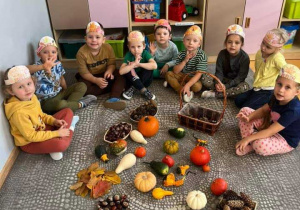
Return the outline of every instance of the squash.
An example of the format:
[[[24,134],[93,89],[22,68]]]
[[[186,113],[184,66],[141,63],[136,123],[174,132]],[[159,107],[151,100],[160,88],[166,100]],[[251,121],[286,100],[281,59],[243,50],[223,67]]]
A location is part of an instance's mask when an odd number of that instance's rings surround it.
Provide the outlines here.
[[[124,153],[127,149],[127,142],[123,139],[118,139],[118,140],[110,144],[109,143],[110,151],[110,152],[115,155],[120,155]]]
[[[161,199],[165,197],[167,195],[171,195],[175,194],[171,191],[168,191],[164,190],[161,188],[155,188],[152,192],[152,196],[156,199]]]
[[[146,137],[150,137],[155,136],[159,129],[159,123],[156,117],[152,116],[144,116],[146,117],[141,118],[139,122],[138,123],[138,130],[142,135]]]
[[[186,171],[191,167],[188,165],[180,165],[182,166],[178,166],[176,170],[178,174],[182,175],[182,176],[186,174]]]
[[[168,130],[169,134],[176,138],[180,139],[184,137],[186,132],[185,131],[183,128],[173,128]]]
[[[157,183],[156,178],[154,174],[150,172],[141,172],[137,174],[134,181],[134,184],[137,189],[142,192],[148,192],[154,188],[156,184]]]
[[[206,196],[203,192],[195,190],[190,192],[189,192],[186,198],[187,205],[192,209],[202,209],[206,206],[207,202],[207,200]]]
[[[118,174],[122,172],[122,171],[130,168],[136,164],[136,156],[134,154],[130,153],[129,153],[125,155],[121,160],[118,166],[115,171]]]
[[[164,142],[163,147],[164,152],[166,152],[168,154],[174,154],[178,152],[179,148],[178,142],[177,142],[173,140],[168,140]]]
[[[95,155],[100,159],[106,163],[110,160],[109,159],[107,156],[106,146],[104,145],[98,145],[95,149]]]
[[[137,130],[133,130],[130,132],[130,136],[132,140],[138,143],[147,144],[147,142],[144,138],[142,134],[138,131]]]

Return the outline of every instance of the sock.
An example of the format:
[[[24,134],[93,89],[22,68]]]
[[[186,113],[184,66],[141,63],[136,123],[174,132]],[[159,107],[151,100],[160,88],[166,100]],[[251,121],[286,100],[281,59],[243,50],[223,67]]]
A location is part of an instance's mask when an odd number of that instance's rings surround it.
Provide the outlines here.
[[[204,91],[201,96],[203,98],[208,98],[215,97],[215,92],[211,91]]]
[[[74,131],[76,125],[79,120],[79,116],[73,116],[73,117],[70,128],[69,129],[73,131]]]
[[[117,102],[121,100],[118,98],[111,98],[106,101],[112,103]]]

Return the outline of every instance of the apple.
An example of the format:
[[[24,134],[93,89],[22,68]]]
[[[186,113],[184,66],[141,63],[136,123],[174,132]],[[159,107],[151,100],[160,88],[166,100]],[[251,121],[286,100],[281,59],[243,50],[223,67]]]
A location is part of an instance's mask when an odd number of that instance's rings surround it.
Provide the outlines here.
[[[162,160],[162,162],[166,164],[170,167],[172,167],[173,166],[175,162],[173,158],[169,155],[166,155]]]

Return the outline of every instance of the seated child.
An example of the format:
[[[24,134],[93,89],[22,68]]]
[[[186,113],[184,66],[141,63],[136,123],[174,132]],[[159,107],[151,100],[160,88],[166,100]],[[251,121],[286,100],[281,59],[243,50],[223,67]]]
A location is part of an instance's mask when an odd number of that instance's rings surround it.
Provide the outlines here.
[[[55,160],[60,160],[63,156],[62,152],[66,150],[69,146],[71,141],[75,125],[79,119],[77,115],[73,117],[73,113],[71,109],[67,108],[61,110],[52,116],[43,113],[39,102],[35,94],[35,86],[28,69],[26,66],[15,66],[5,72],[4,78],[5,86],[5,93],[9,94],[11,97],[4,102],[5,113],[11,127],[11,133],[14,138],[15,145],[20,147],[25,152],[33,154],[41,154],[50,153],[50,156]]]
[[[123,63],[120,68],[120,74],[125,76],[126,80],[129,84],[130,88],[123,93],[123,97],[129,100],[133,97],[135,91],[137,90],[144,95],[146,99],[151,100],[155,100],[155,95],[150,92],[147,88],[149,87],[152,82],[153,78],[153,70],[157,68],[157,64],[149,52],[145,50],[145,46],[144,37],[141,32],[137,31],[131,31],[128,36],[128,44],[129,52],[125,55]]]
[[[183,39],[183,43],[186,49],[185,51],[180,52],[176,60],[176,64],[173,69],[173,71],[168,71],[166,74],[166,79],[168,83],[175,91],[179,93],[183,92],[184,96],[183,98],[185,102],[190,102],[193,97],[194,92],[199,92],[202,87],[200,80],[202,74],[196,71],[200,70],[203,71],[207,71],[207,57],[204,51],[200,48],[202,41],[202,36],[200,26],[194,25],[187,29],[184,35]],[[187,83],[182,87],[181,83],[186,75],[190,73],[196,73],[191,77],[187,77],[185,82]]]
[[[238,108],[249,107],[256,110],[268,102],[273,94],[273,90],[275,85],[275,81],[278,75],[280,70],[286,63],[284,56],[280,52],[282,47],[289,38],[285,30],[281,29],[274,29],[267,32],[261,44],[260,49],[256,54],[255,63],[255,68],[253,88],[245,93],[238,95],[235,99],[235,103]]]
[[[83,108],[87,106],[93,101],[97,99],[95,96],[89,95],[83,98],[82,98],[86,91],[86,85],[83,83],[76,83],[68,87],[64,78],[65,71],[61,63],[57,61],[57,54],[58,56],[57,46],[53,38],[46,36],[40,40],[37,51],[37,55],[39,56],[40,60],[36,62],[36,65],[31,65],[27,66],[30,71],[36,78],[36,94],[41,103],[41,106],[44,112],[49,113],[54,113],[65,108],[69,108],[75,111],[80,108]]]
[[[277,77],[273,95],[270,101],[259,109],[255,110],[248,107],[243,107],[237,116],[239,119],[239,125],[242,138],[243,139],[236,144],[236,155],[244,155],[250,152],[254,151],[258,154],[264,156],[278,154],[283,154],[291,151],[298,146],[300,139],[300,134],[299,130],[300,124],[300,102],[297,96],[300,92],[300,70],[295,66],[287,63],[280,71],[279,76]]]
[[[155,42],[154,43],[150,43],[150,52],[156,62],[158,66],[158,68],[153,71],[153,74],[154,78],[165,77],[165,73],[170,69],[172,69],[175,64],[178,53],[178,50],[176,45],[171,41],[170,42],[171,36],[171,27],[168,22],[168,21],[164,19],[159,19],[161,20],[157,21],[154,27]],[[165,81],[164,85],[166,86],[167,84]]]
[[[76,56],[77,61],[79,68],[76,76],[77,80],[85,83],[87,87],[87,91],[86,94],[91,94],[96,96],[110,92],[109,99],[104,102],[104,107],[109,108],[116,110],[123,110],[126,106],[126,102],[119,99],[125,87],[125,79],[120,75],[118,71],[115,71],[116,65],[116,61],[114,52],[110,44],[105,43],[105,39],[103,26],[99,22],[92,21],[87,25],[85,38],[86,44],[80,48]]]
[[[242,27],[235,24],[228,27],[225,42],[224,40],[225,49],[221,50],[217,58],[216,67],[216,71],[215,76],[220,80],[222,84],[219,83],[208,75],[203,75],[201,79],[202,84],[207,88],[214,90],[212,91],[204,91],[201,96],[202,98],[214,97],[223,98],[223,90],[225,87],[226,91],[227,97],[231,97],[245,92],[249,90],[250,88],[248,84],[245,80],[248,74],[250,61],[247,53],[241,49],[244,43],[245,34]]]

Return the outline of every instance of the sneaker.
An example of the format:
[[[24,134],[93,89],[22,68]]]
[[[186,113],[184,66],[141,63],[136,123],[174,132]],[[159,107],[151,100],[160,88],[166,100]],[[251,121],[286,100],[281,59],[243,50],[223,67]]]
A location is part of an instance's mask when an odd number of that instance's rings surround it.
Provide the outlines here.
[[[156,96],[153,94],[147,89],[144,93],[144,96],[149,100],[155,100]]]
[[[190,96],[189,96],[186,94],[184,94],[183,99],[185,102],[189,103],[194,96],[194,95],[193,91],[190,91]]]
[[[55,153],[50,153],[51,158],[54,160],[59,160],[63,158],[63,153],[61,152],[53,152]]]
[[[201,96],[201,98],[212,98],[216,96],[214,95],[216,95],[214,91],[204,91]]]
[[[93,95],[86,95],[86,96],[81,98],[79,101],[79,104],[80,102],[82,108],[84,108],[88,106],[91,102],[97,100],[97,97]]]
[[[135,90],[136,89],[132,86],[126,91],[122,93],[124,94],[122,94],[125,99],[129,100],[133,97]]]
[[[111,98],[107,100],[106,100],[103,105],[104,105],[105,108],[108,108],[116,110],[124,110],[126,107],[126,102],[123,100],[121,100],[117,98]]]
[[[164,81],[163,86],[166,87],[168,86],[168,82],[166,81]]]

